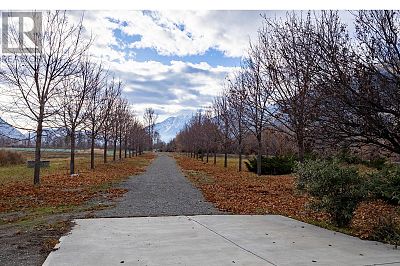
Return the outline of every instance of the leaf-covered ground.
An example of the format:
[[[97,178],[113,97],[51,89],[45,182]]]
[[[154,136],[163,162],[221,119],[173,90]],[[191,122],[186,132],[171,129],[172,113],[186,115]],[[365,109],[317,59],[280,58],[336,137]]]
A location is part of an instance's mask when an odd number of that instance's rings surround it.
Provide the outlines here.
[[[208,164],[201,161],[184,156],[178,155],[176,158],[178,163],[184,171],[186,175],[197,187],[201,189],[204,195],[207,200],[214,203],[218,209],[236,214],[277,214],[282,215],[347,233],[363,238],[370,238],[374,232],[374,228],[380,224],[382,217],[391,217],[398,225],[400,222],[400,207],[391,205],[379,200],[371,201],[361,203],[355,212],[350,228],[336,228],[330,224],[330,217],[326,213],[314,211],[309,208],[310,197],[304,194],[299,193],[295,188],[295,179],[293,175],[270,176],[258,176],[247,171],[239,172],[233,167],[224,168],[219,165]]]
[[[53,207],[74,205],[78,205],[94,197],[99,193],[110,192],[107,194],[119,194],[122,192],[117,189],[108,189],[115,183],[129,176],[142,172],[154,155],[147,154],[136,158],[130,158],[113,163],[99,164],[95,170],[90,170],[80,171],[79,176],[70,176],[66,174],[53,174],[42,177],[40,186],[36,187],[31,184],[31,180],[20,181],[4,184],[0,188],[0,213],[42,207]]]

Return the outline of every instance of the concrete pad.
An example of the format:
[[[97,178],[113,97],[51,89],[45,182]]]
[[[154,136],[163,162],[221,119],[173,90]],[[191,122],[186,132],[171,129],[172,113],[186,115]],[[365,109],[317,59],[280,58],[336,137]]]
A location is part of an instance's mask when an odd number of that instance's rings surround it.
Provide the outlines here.
[[[261,216],[239,215],[202,215],[192,216],[117,218],[84,219],[76,220],[76,225],[70,234],[61,238],[58,250],[51,253],[43,265],[202,265],[386,265],[400,265],[400,250],[394,250],[392,246],[370,241],[365,241],[349,236],[327,230],[284,217],[271,215]]]

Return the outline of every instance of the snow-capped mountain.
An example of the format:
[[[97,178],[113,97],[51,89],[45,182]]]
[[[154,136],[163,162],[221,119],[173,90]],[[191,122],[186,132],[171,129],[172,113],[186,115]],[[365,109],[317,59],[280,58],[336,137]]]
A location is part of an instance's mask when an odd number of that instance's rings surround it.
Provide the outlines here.
[[[185,124],[192,118],[192,114],[182,114],[176,116],[170,117],[161,122],[155,124],[155,131],[157,131],[160,135],[161,140],[167,143],[175,137],[180,130],[184,128]]]
[[[3,137],[12,139],[17,140],[21,140],[25,138],[25,136],[17,129],[5,121],[1,118],[0,119],[0,137]]]

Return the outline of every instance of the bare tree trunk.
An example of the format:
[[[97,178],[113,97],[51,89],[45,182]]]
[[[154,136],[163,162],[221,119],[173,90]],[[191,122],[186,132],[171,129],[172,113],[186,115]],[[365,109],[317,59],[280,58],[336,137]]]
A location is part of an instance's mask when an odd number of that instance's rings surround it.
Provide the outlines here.
[[[240,151],[239,154],[239,162],[238,171],[241,172],[242,170],[242,151]]]
[[[239,140],[239,160],[238,171],[241,172],[242,170],[242,155],[243,151],[242,146],[242,142],[243,141]]]
[[[117,140],[115,137],[113,145],[113,161],[117,160],[116,159],[116,155],[117,145]]]
[[[259,133],[258,137],[257,135],[258,146],[257,163],[257,175],[260,176],[261,176],[261,172],[262,168],[261,169],[262,163],[262,146],[261,133]]]
[[[224,156],[224,167],[227,168],[227,158],[228,156],[227,151],[225,151]]]
[[[40,169],[41,153],[42,135],[43,127],[42,122],[43,124],[43,120],[42,116],[41,116],[38,121],[37,129],[36,134],[35,152],[35,156],[34,175],[34,185],[40,185]]]
[[[127,143],[127,136],[125,136],[124,147],[124,157],[127,158],[128,157],[128,153],[127,155],[128,152]]]
[[[75,173],[75,145],[76,147],[75,140],[75,130],[76,129],[72,128],[70,136],[70,175],[76,174]]]
[[[122,130],[120,130],[119,137],[119,160],[123,159],[122,158]]]
[[[92,132],[91,137],[91,169],[94,169],[95,168],[94,157],[94,152],[95,140],[95,136]]]
[[[207,149],[206,157],[206,161],[208,164],[209,160],[209,149]]]
[[[217,157],[216,151],[214,149],[214,160],[213,164],[216,165]]]
[[[298,136],[297,134],[298,151],[299,160],[300,162],[304,162],[305,151],[304,142],[304,138],[302,132],[299,132]]]
[[[108,144],[108,140],[106,136],[104,138],[104,148],[103,159],[104,163],[107,163],[107,158],[108,146],[107,148]]]
[[[227,164],[228,150],[228,129],[227,122],[225,122],[226,132],[225,131],[224,148],[224,168],[227,168]]]

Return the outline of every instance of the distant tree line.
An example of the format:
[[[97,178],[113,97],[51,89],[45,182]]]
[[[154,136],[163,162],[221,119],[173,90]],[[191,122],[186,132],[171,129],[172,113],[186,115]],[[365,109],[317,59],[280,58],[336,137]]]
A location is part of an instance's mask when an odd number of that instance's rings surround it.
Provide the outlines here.
[[[258,29],[257,39],[251,42],[246,56],[243,60],[240,69],[228,75],[221,94],[216,98],[210,110],[198,113],[177,136],[173,144],[176,149],[195,156],[204,156],[208,162],[209,153],[214,154],[214,161],[217,152],[224,153],[226,167],[228,153],[237,153],[240,159],[239,172],[241,168],[241,158],[244,151],[257,153],[258,162],[261,162],[262,155],[276,155],[282,153],[295,153],[299,161],[303,161],[307,154],[313,152],[322,153],[359,145],[371,145],[394,154],[400,155],[400,15],[398,11],[361,11],[352,13],[354,17],[354,31],[350,32],[337,11],[289,12],[284,18],[274,19],[263,16],[263,26]],[[261,174],[261,163],[258,164],[257,174]]]

